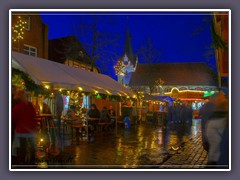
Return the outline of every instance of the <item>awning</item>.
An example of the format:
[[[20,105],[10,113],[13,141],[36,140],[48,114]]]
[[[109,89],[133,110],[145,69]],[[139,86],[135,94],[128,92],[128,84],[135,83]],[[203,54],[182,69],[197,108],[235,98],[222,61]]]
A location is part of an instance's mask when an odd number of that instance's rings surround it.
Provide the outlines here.
[[[92,92],[124,96],[132,96],[136,94],[113,79],[106,75],[101,74],[81,69],[74,67],[70,67],[63,64],[58,63],[48,60],[37,57],[30,56],[20,53],[16,52],[12,52],[12,67],[20,70],[30,75],[33,80],[38,84],[50,84],[55,88],[61,88],[77,90],[81,87],[83,91]]]

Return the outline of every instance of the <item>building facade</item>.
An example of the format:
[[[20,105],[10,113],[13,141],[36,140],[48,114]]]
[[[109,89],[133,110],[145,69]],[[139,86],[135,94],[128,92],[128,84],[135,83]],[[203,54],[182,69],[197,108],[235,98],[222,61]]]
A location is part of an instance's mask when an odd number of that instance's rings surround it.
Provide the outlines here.
[[[12,30],[12,50],[15,51],[29,55],[46,59],[48,58],[48,27],[47,25],[42,23],[42,21],[41,16],[36,13],[36,12],[32,13],[17,12],[13,12],[12,15],[12,20],[11,24]]]
[[[129,85],[131,88],[137,90],[135,91],[144,92],[153,95],[164,95],[171,92],[174,88],[180,91],[188,90],[205,91],[214,91],[218,90],[217,85],[217,74],[209,67],[205,63],[201,62],[189,62],[187,63],[169,63],[147,64],[138,64],[135,71],[132,75]]]
[[[213,22],[212,27],[212,35],[214,43],[216,59],[216,63],[218,71],[219,83],[219,87],[222,87],[223,84],[222,79],[228,77],[229,70],[228,72],[229,66],[229,50],[228,46],[229,42],[229,12],[214,12],[212,18]]]
[[[93,63],[90,57],[79,41],[76,36],[67,36],[65,37],[49,40],[49,57],[48,59],[56,62],[75,67],[99,73],[100,72],[99,68],[95,65],[90,64]]]
[[[207,64],[203,62],[171,63],[138,64],[138,58],[133,52],[130,33],[127,28],[123,55],[119,58],[117,66],[115,66],[116,73],[118,76],[118,82],[138,92],[145,93],[152,95],[164,96],[166,95],[175,98],[179,95],[179,97],[194,97],[198,98],[203,97],[205,91],[205,95],[210,94],[213,90],[213,92],[218,91],[218,79],[217,75]]]

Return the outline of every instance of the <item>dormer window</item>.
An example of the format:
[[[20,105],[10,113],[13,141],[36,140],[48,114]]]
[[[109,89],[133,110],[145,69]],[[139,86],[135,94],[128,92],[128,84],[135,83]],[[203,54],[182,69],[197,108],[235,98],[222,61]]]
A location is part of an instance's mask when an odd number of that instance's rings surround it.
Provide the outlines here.
[[[79,51],[79,56],[81,57],[85,56],[84,55],[82,51]]]

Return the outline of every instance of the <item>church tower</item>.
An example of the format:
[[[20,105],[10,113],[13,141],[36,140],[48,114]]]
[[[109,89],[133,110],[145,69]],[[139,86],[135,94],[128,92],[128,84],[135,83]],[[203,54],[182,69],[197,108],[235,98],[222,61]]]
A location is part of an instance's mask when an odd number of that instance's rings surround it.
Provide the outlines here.
[[[138,59],[137,55],[134,54],[133,51],[131,40],[131,36],[129,32],[129,31],[128,27],[126,31],[126,36],[125,41],[123,54],[118,60],[118,62],[116,66],[114,67],[117,75],[118,77],[118,82],[124,85],[128,86],[131,76],[132,73],[135,72],[137,64],[138,64]]]

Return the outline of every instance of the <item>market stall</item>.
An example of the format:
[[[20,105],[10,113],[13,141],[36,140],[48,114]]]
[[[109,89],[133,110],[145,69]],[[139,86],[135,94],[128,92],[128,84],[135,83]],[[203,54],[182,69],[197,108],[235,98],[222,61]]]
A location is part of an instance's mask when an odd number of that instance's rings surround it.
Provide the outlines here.
[[[193,90],[178,90],[177,88],[173,88],[171,92],[165,94],[171,97],[177,99],[175,100],[180,101],[183,103],[188,105],[192,107],[193,113],[193,118],[197,118],[199,117],[198,112],[199,114],[199,110],[204,103],[206,102],[206,98],[211,95],[214,94],[214,91],[209,92],[205,91]]]
[[[50,108],[51,113],[55,114],[56,109],[56,105],[54,97],[56,91],[60,93],[63,99],[64,106],[63,115],[64,116],[71,105],[73,105],[76,107],[77,115],[81,116],[86,113],[91,103],[96,103],[100,111],[102,107],[114,106],[116,112],[116,116],[121,115],[121,110],[120,106],[121,99],[130,98],[136,97],[135,93],[128,89],[111,78],[105,75],[73,67],[71,67],[58,63],[44,59],[23,54],[15,52],[12,52],[12,69],[15,72],[19,72],[27,74],[37,86],[41,87],[41,91],[37,93],[32,93],[31,100],[37,109],[39,109],[39,113],[42,113],[44,104],[47,104]],[[28,82],[24,82],[23,87],[24,89]]]

